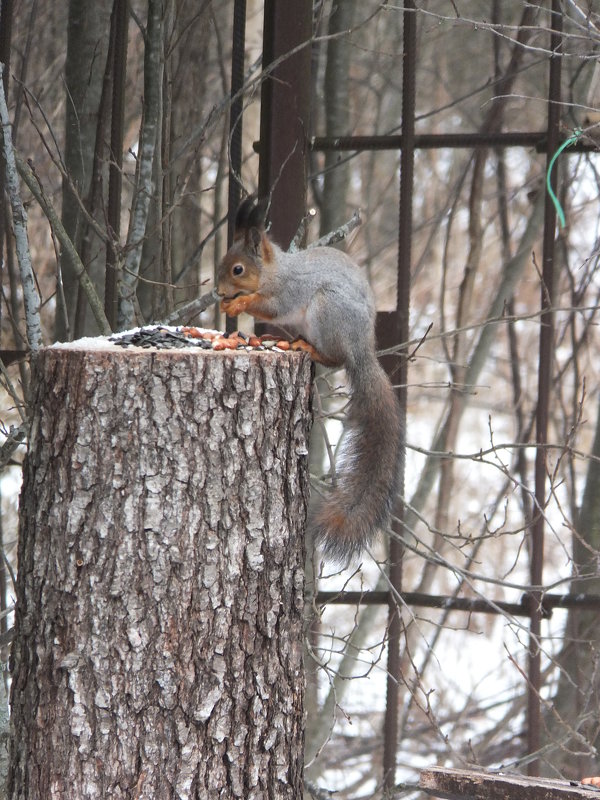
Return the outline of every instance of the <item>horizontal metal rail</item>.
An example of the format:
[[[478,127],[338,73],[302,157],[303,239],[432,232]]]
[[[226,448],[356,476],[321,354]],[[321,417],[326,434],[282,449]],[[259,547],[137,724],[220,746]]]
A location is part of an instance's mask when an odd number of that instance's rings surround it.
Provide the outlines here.
[[[545,153],[547,146],[547,130],[539,131],[479,133],[478,132],[466,133],[416,134],[413,139],[415,149],[506,147],[534,147],[536,152]],[[309,148],[313,151],[335,150],[340,151],[369,151],[402,149],[404,136],[400,135],[319,137],[312,137],[309,141]],[[595,144],[580,139],[568,147],[568,152],[597,152],[599,148]],[[561,143],[569,137],[564,136]]]
[[[513,616],[531,617],[533,596],[525,593],[519,603],[489,600],[484,598],[474,598],[433,595],[415,592],[399,592],[399,601],[407,605],[470,612],[477,612],[493,614],[509,614]],[[590,594],[558,594],[550,593],[543,595],[541,602],[542,617],[549,618],[555,608],[568,609],[574,608],[600,610],[600,595]],[[345,592],[318,592],[316,599],[318,605],[340,604],[349,605],[364,605],[385,604],[389,599],[389,591],[349,591]]]

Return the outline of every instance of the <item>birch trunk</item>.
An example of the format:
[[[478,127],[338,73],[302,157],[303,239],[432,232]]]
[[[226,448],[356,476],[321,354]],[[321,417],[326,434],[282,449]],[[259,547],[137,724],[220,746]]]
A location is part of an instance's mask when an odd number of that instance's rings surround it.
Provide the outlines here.
[[[12,738],[9,797],[22,799],[125,798],[301,798],[304,682],[302,661],[303,529],[308,488],[306,451],[310,416],[311,367],[307,357],[297,354],[95,349],[69,348],[43,349],[34,359],[33,421],[22,489],[16,636],[12,657]]]

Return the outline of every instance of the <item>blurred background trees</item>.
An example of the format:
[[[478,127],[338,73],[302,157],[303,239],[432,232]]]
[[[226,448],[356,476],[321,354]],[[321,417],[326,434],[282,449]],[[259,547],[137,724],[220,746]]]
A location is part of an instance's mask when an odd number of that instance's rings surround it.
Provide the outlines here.
[[[233,1],[149,0],[56,4],[3,2],[0,46],[15,148],[33,174],[35,195],[23,185],[45,342],[99,333],[99,327],[47,208],[54,209],[83,262],[113,329],[157,320],[212,287],[213,268],[225,251],[230,139],[229,122]],[[545,155],[531,146],[416,150],[415,160],[409,376],[406,552],[403,565],[405,590],[518,603],[530,587],[531,523],[536,514],[534,476],[542,258],[541,232],[546,173]],[[599,595],[598,416],[599,173],[595,145],[600,111],[599,18],[593,3],[564,0],[563,14],[561,127],[565,137],[579,129],[582,148],[564,151],[555,166],[566,225],[556,229],[553,363],[546,468],[544,590]],[[527,619],[508,613],[494,616],[408,606],[403,609],[404,635],[398,773],[410,780],[420,765],[438,762],[526,767]],[[546,130],[547,116],[550,4],[492,0],[417,1],[416,134]],[[314,662],[308,771],[311,781],[340,791],[339,797],[371,796],[379,783],[385,686],[386,624],[384,607],[319,607],[306,658]],[[397,3],[314,0],[311,48],[311,121],[307,136],[395,134],[401,132],[403,6]],[[317,212],[308,239],[338,226],[361,207],[363,224],[343,246],[368,271],[381,311],[395,307],[399,152],[392,150],[309,152],[307,205]],[[596,610],[556,610],[542,625],[543,771],[573,776],[598,767],[598,630]],[[3,201],[0,228],[3,262],[1,320],[5,443],[21,431],[27,364],[11,361],[26,344],[22,304],[9,204]],[[257,188],[263,3],[247,0],[246,51],[241,183],[248,192]],[[9,447],[1,485],[4,549],[12,569],[20,450]],[[386,539],[360,571],[319,578],[320,590],[381,586]],[[318,379],[334,447],[344,402],[343,375],[329,373]],[[1,598],[6,610],[14,597],[7,572]],[[193,323],[223,325],[211,308]],[[316,471],[330,470],[326,457]]]

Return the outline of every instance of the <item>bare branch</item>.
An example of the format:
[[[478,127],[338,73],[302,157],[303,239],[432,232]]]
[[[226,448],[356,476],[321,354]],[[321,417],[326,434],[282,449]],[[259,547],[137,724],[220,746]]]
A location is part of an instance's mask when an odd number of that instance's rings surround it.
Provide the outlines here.
[[[168,325],[176,323],[186,317],[201,313],[220,299],[215,289],[211,291],[177,309],[165,318],[161,320],[162,324]]]
[[[325,235],[315,242],[308,245],[307,249],[311,249],[317,247],[329,246],[343,240],[349,235],[351,231],[358,227],[362,222],[360,215],[360,211],[357,209],[350,220],[335,230]]]

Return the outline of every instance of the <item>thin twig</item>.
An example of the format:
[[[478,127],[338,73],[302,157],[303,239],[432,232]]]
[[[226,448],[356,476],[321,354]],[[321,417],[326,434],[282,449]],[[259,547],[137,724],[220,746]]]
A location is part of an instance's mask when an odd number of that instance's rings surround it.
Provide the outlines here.
[[[5,440],[0,447],[0,469],[10,462],[13,454],[17,449],[26,439],[28,431],[28,423],[22,423],[19,427],[11,426],[6,436]]]
[[[293,238],[288,249],[288,252],[293,253],[301,249],[301,246],[305,238],[308,224],[311,222],[315,215],[314,209],[309,209],[307,213],[303,217]]]
[[[9,393],[13,400],[23,423],[26,423],[26,413],[24,408],[22,399],[18,394],[11,380],[3,360],[0,358],[0,372],[4,380],[4,389]]]

